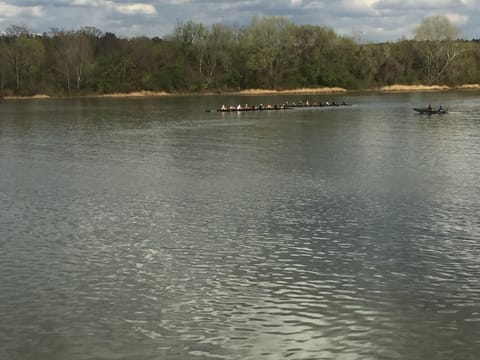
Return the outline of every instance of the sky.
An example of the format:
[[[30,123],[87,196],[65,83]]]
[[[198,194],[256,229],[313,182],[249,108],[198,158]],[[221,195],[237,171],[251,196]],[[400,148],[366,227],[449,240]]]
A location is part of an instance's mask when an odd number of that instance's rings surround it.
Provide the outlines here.
[[[362,42],[372,42],[395,41],[401,38],[412,38],[414,29],[425,17],[445,15],[460,32],[460,37],[468,40],[480,38],[480,0],[242,0],[238,1],[222,0],[0,0],[0,33],[12,25],[24,25],[33,33],[41,34],[53,28],[64,30],[76,30],[86,26],[96,27],[103,32],[111,32],[120,37],[134,37],[138,36],[161,37],[172,33],[176,24],[191,21],[208,26],[217,23],[240,26],[248,25],[254,16],[283,16],[296,25],[306,24],[330,27],[339,35],[351,36]]]

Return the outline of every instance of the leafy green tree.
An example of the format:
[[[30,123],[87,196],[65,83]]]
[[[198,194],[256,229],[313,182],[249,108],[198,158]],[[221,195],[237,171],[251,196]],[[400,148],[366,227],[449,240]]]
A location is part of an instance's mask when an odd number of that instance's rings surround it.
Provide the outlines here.
[[[279,83],[284,70],[294,54],[294,41],[295,39],[294,26],[290,21],[282,17],[278,17],[260,18],[254,17],[251,23],[245,30],[244,39],[247,45],[248,55],[247,64],[248,68],[254,71],[256,77],[262,81],[260,85],[267,88],[275,89]]]
[[[121,91],[123,77],[122,74],[123,65],[125,62],[124,57],[122,53],[123,41],[117,38],[115,34],[107,32],[99,37],[96,42],[96,51],[94,59],[93,72],[93,79],[91,85],[97,92],[104,93],[115,93]]]
[[[233,51],[233,34],[231,28],[220,24],[216,24],[211,27],[205,40],[205,51],[202,60],[202,64],[200,73],[203,83],[203,88],[207,89],[214,83],[217,78],[220,81],[224,80],[224,75],[231,71]],[[215,85],[220,86],[220,82]]]
[[[150,39],[146,37],[138,37],[128,41],[124,55],[125,62],[121,65],[123,66],[122,70],[131,88],[130,90],[142,90],[146,89],[150,90],[154,90],[154,84],[153,86],[152,76],[155,71],[157,58],[156,55],[156,49]]]
[[[358,80],[355,75],[356,71],[355,70],[357,66],[357,59],[356,55],[357,51],[357,45],[350,37],[337,37],[332,44],[332,50],[328,54],[328,58],[330,59],[329,66],[331,77],[329,82],[325,82],[327,86],[338,86],[348,88],[358,88]]]
[[[361,62],[362,66],[360,66],[361,72],[356,76],[364,80],[363,84],[367,86],[377,87],[383,85],[391,85],[395,83],[402,83],[404,69],[396,56],[394,52],[394,44],[387,43],[385,44],[379,44],[361,45],[357,55],[357,61]]]
[[[457,45],[460,49],[461,52],[445,73],[444,80],[449,84],[465,84],[480,83],[480,63],[479,59],[480,55],[479,48],[472,42],[463,42],[459,41]]]
[[[336,75],[332,66],[332,55],[335,57],[337,36],[332,29],[323,27],[308,25],[297,27],[295,44],[297,51],[297,71],[300,75],[301,83],[298,85],[307,86],[322,86],[331,85],[335,80]]]
[[[207,55],[207,47],[208,29],[202,24],[191,21],[185,23],[178,23],[175,29],[174,34],[172,39],[175,43],[180,51],[185,57],[185,61],[183,64],[185,67],[185,74],[190,80],[191,88],[197,90],[203,90],[204,88],[203,81],[205,69],[205,58]]]
[[[17,88],[20,87],[20,74],[23,79],[23,80],[31,86],[35,84],[36,75],[43,64],[45,53],[43,45],[39,39],[21,36],[23,37],[18,37],[15,43],[16,50],[19,56],[18,59],[20,68],[21,74],[17,71]],[[34,87],[29,87],[29,92],[35,92]]]
[[[157,37],[118,38],[112,33],[102,33],[99,29],[88,27],[77,30],[64,30],[52,29],[48,35],[35,36],[23,25],[10,25],[0,38],[0,90],[2,94],[28,94],[43,91],[58,93],[127,92],[141,90],[195,91],[236,89],[259,87],[276,89],[298,87],[339,86],[351,89],[368,88],[397,83],[402,84],[433,83],[458,84],[480,82],[480,41],[464,41],[458,39],[458,32],[445,17],[428,17],[416,27],[414,40],[401,39],[395,42],[378,44],[361,44],[348,37],[338,36],[331,28],[309,25],[296,26],[283,17],[255,18],[246,27],[217,24],[209,27],[194,22],[178,23],[172,34],[161,39]]]
[[[407,84],[410,85],[419,83],[422,75],[420,70],[422,61],[422,56],[418,49],[414,40],[401,39],[394,43],[390,44],[392,58],[394,57],[398,65],[398,72],[395,77],[395,83]]]

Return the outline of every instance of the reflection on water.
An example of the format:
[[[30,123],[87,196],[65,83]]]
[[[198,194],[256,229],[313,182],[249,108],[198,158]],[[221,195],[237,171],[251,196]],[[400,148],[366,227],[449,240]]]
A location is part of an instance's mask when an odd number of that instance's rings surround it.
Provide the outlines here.
[[[473,93],[442,93],[433,101],[432,94],[356,95],[347,100],[356,104],[349,108],[235,114],[203,113],[197,109],[214,108],[216,99],[202,97],[140,100],[78,100],[11,102],[0,103],[0,273],[0,358],[9,359],[435,359],[474,359],[480,351],[480,224],[479,215],[480,112]],[[417,116],[410,107],[437,100],[451,109],[445,117]],[[247,100],[267,102],[267,98]]]

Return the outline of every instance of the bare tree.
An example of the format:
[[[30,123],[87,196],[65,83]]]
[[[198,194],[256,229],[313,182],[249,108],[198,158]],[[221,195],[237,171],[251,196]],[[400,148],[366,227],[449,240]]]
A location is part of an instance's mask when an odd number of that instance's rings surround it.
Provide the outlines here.
[[[427,76],[430,83],[436,83],[440,81],[455,60],[464,51],[457,40],[459,32],[445,16],[436,16],[423,19],[421,23],[414,30],[415,38],[418,42],[419,50],[423,53],[426,69]]]
[[[14,24],[15,25],[10,25],[5,31],[7,37],[15,38],[17,37],[26,36],[30,36],[31,34],[30,30],[24,25],[20,25]]]
[[[0,43],[0,94],[5,89],[6,75],[8,71],[8,49],[6,44],[3,40]]]
[[[83,30],[77,31],[66,31],[54,29],[51,29],[51,34],[58,39],[56,45],[58,66],[65,79],[68,93],[70,93],[73,88],[80,90],[86,73],[88,70],[93,57],[93,46],[90,38],[91,34]]]
[[[23,25],[11,25],[5,31],[8,41],[4,44],[3,55],[4,65],[9,67],[15,77],[15,87],[17,91],[23,88],[23,83],[34,78],[38,69],[44,61],[45,50],[41,41],[33,36],[27,28]],[[2,74],[2,84],[3,84],[5,76]]]

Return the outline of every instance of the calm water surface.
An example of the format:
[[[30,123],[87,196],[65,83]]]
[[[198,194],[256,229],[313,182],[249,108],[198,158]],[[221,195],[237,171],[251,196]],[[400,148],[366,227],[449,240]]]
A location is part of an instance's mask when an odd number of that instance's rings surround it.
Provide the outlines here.
[[[150,99],[93,99],[0,101],[0,358],[6,360],[183,359],[478,359],[480,348],[480,92],[449,92],[393,95],[365,94],[329,97],[354,103],[349,107],[229,114],[203,111],[223,104],[282,102],[285,98],[263,97],[189,97]],[[415,115],[412,106],[443,104],[452,111],[445,116]],[[290,102],[303,98],[290,95]]]

